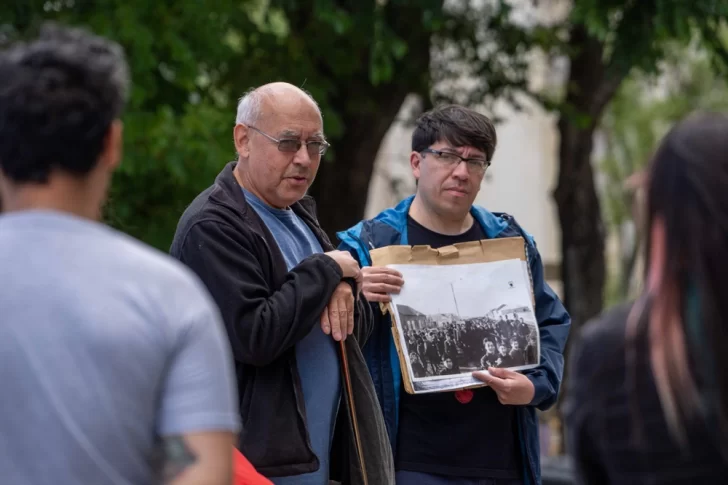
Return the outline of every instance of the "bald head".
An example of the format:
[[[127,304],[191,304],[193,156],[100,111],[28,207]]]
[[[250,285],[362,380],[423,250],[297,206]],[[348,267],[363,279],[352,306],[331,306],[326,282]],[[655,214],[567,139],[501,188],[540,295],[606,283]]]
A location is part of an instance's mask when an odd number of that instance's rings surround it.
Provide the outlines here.
[[[233,134],[239,161],[235,168],[236,177],[241,186],[272,207],[279,208],[288,207],[303,197],[313,181],[319,166],[322,155],[328,145],[325,140],[321,113],[317,105],[310,95],[299,88],[287,83],[272,83],[254,89],[241,98]]]
[[[299,110],[305,107],[313,108],[321,119],[320,108],[311,95],[305,91],[289,83],[281,82],[276,82],[264,85],[249,91],[239,100],[236,119],[237,124],[253,125],[272,114],[294,110]]]

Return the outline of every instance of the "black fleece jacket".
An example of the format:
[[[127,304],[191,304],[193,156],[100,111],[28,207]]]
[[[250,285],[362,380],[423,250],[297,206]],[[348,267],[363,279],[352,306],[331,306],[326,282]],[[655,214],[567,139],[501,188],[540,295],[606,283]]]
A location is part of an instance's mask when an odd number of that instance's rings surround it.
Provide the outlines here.
[[[295,344],[311,331],[342,278],[341,270],[334,260],[323,254],[313,254],[289,271],[275,239],[255,211],[249,207],[233,173],[235,162],[230,162],[219,175],[214,184],[199,195],[185,211],[179,222],[170,253],[188,266],[202,279],[221,310],[235,360],[243,428],[239,443],[240,450],[262,474],[271,477],[301,474],[318,470],[319,462],[312,450],[306,426],[303,394],[296,364]],[[393,465],[382,414],[360,349],[371,331],[372,319],[370,306],[361,298],[355,306],[355,332],[345,342],[369,484],[393,483]],[[359,461],[355,452],[347,387],[343,386],[342,407],[338,415],[331,460],[331,478],[354,484],[363,483]],[[315,218],[315,204],[309,196],[290,206],[311,229],[326,252],[334,248]]]

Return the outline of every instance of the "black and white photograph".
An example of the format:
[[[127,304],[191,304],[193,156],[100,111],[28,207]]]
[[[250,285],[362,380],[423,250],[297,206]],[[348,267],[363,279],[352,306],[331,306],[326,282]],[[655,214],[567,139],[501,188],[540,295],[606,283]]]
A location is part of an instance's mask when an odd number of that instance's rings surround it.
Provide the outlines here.
[[[406,283],[399,295],[393,295],[393,307],[400,340],[399,344],[407,362],[415,392],[433,392],[466,387],[480,383],[471,376],[471,372],[496,367],[518,370],[534,367],[539,363],[539,335],[531,297],[530,279],[524,263],[520,259],[496,262],[441,266],[429,265],[390,265],[403,274]]]

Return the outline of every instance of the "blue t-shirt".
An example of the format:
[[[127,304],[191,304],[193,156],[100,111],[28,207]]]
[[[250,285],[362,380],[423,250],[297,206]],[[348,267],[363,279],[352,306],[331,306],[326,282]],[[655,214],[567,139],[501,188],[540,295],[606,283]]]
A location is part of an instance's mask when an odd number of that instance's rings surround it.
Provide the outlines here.
[[[277,485],[328,485],[329,455],[334,425],[340,397],[340,375],[339,360],[335,342],[331,336],[324,334],[317,323],[308,335],[295,346],[297,364],[303,390],[306,412],[307,425],[312,447],[320,462],[319,470],[309,474],[286,477],[279,477],[270,479]],[[289,271],[310,255],[323,252],[322,247],[309,227],[291,209],[285,210],[270,207],[249,191],[243,190],[247,201],[256,211],[273,235],[284,257]]]

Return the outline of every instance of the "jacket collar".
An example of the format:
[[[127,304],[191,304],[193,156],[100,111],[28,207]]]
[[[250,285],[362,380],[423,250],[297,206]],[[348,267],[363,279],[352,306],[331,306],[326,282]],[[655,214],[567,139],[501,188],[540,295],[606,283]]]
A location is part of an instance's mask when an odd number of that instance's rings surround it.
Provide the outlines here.
[[[234,175],[234,169],[238,162],[232,161],[225,165],[225,166],[216,178],[215,183],[220,192],[215,191],[210,195],[214,202],[225,205],[232,205],[240,211],[244,216],[248,216],[248,205],[241,187]]]
[[[231,202],[244,216],[248,217],[249,206],[241,187],[234,175],[234,169],[238,161],[232,161],[225,165],[223,169],[216,178],[215,183],[219,188],[228,200],[224,200],[220,196],[216,197],[214,193],[211,197],[218,203],[227,205]],[[306,194],[303,198],[292,205],[291,209],[299,215],[308,219],[315,219],[316,207],[314,199]]]
[[[473,205],[469,211],[474,218],[482,227],[488,238],[496,238],[509,226],[509,222],[482,207]],[[413,195],[401,201],[398,205],[393,208],[387,209],[375,217],[375,220],[385,223],[391,226],[400,233],[404,233],[406,228],[407,220],[407,215],[415,196]]]
[[[242,218],[255,228],[259,228],[264,224],[255,211],[251,210],[240,185],[234,175],[234,171],[237,161],[227,163],[215,179],[215,185],[218,190],[214,190],[210,196],[211,201],[232,209],[240,214]],[[324,238],[321,242],[330,245],[327,238],[321,229],[316,217],[316,205],[314,199],[306,194],[302,199],[291,205],[291,209],[313,229],[320,240]],[[257,231],[265,236],[263,229]]]

